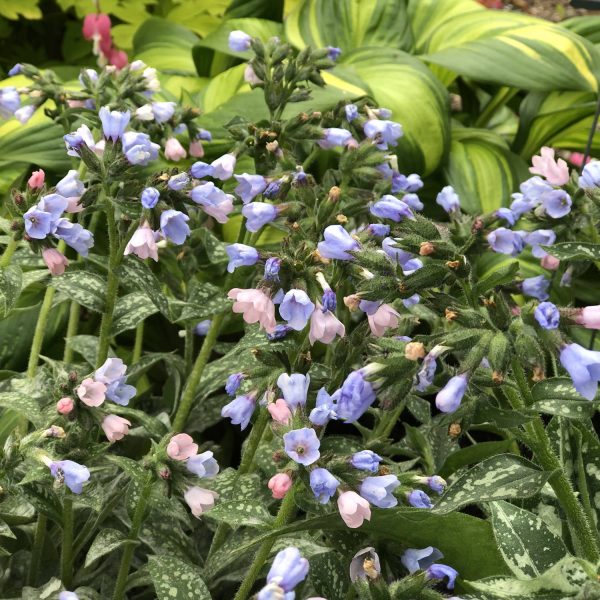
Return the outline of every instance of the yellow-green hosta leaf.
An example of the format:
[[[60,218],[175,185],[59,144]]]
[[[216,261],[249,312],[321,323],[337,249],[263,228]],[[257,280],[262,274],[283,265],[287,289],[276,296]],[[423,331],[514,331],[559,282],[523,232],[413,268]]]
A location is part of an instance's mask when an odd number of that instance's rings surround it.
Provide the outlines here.
[[[526,163],[518,156],[511,152],[504,140],[498,135],[486,130],[458,128],[452,130],[452,140],[449,158],[444,168],[447,181],[454,187],[460,198],[461,208],[468,213],[490,212],[509,203],[511,193],[517,190],[519,184],[529,176]]]
[[[447,152],[450,138],[447,91],[425,66],[415,58],[399,50],[379,48],[364,48],[342,57],[342,66],[352,68],[366,86],[378,105],[388,108],[392,111],[392,119],[402,124],[404,135],[399,141],[397,151],[400,168],[405,172],[430,173],[436,169]]]
[[[329,46],[338,47],[344,52],[367,46],[377,46],[406,49],[410,47],[412,37],[407,17],[406,2],[402,0],[306,0],[298,3],[285,20],[285,32],[287,40],[299,49],[308,46],[320,48]]]
[[[40,0],[0,0],[0,16],[10,19],[15,20],[19,19],[21,16],[27,19],[36,20],[42,18],[42,12],[38,5]]]

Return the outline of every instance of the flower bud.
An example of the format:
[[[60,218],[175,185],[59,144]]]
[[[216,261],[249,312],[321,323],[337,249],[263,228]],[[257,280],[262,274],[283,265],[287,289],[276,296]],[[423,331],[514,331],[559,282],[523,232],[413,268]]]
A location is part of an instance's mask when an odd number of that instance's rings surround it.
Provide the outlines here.
[[[71,397],[63,397],[57,402],[56,407],[57,412],[64,415],[71,413],[74,408],[74,403]]]
[[[422,256],[432,255],[435,251],[435,247],[433,243],[428,241],[426,242],[422,242],[420,246],[419,254]]]
[[[278,473],[271,478],[268,483],[268,488],[271,490],[273,498],[278,499],[283,499],[291,487],[292,483],[291,477],[286,473]]]
[[[425,349],[424,345],[420,342],[409,342],[405,348],[405,358],[412,361],[416,361],[421,358],[425,357]]]

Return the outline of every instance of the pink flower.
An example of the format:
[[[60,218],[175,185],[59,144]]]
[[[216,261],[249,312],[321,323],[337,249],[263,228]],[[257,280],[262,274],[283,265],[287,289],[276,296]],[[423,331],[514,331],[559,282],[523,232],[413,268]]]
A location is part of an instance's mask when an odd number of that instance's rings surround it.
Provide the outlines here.
[[[333,312],[329,311],[323,312],[321,303],[317,302],[317,306],[312,314],[310,324],[309,339],[311,346],[317,341],[327,344],[331,343],[337,335],[344,338],[345,332],[345,327],[337,318]]]
[[[41,169],[33,172],[30,177],[28,181],[28,186],[32,189],[37,189],[43,187],[45,179],[45,172]]]
[[[198,518],[200,518],[202,514],[213,508],[216,499],[218,499],[218,494],[213,491],[195,486],[188,489],[184,494],[184,498],[191,510],[193,515]]]
[[[89,14],[85,16],[83,23],[82,32],[85,39],[90,40],[98,38],[110,38],[111,32],[111,22],[110,17],[106,14]]]
[[[57,402],[56,407],[57,412],[61,414],[66,415],[70,413],[74,408],[74,403],[71,397],[63,397]]]
[[[127,255],[132,253],[142,259],[152,258],[153,260],[158,261],[158,251],[154,234],[147,220],[134,233],[127,245],[124,254]]]
[[[583,166],[584,154],[582,153],[576,152],[572,152],[569,157],[570,162],[575,166],[579,168]],[[587,157],[586,164],[590,162],[591,161],[591,157]]]
[[[171,459],[181,461],[186,460],[191,457],[196,455],[198,451],[198,446],[190,435],[184,433],[180,433],[172,437],[169,442],[166,450],[167,454]]]
[[[284,498],[287,493],[292,485],[292,480],[288,474],[284,473],[278,473],[271,478],[268,483],[268,487],[272,493],[272,497],[276,499],[280,499]]]
[[[76,392],[81,401],[88,406],[95,407],[102,405],[105,399],[106,385],[100,382],[97,382],[90,378],[86,378],[82,382],[76,389]]]
[[[576,313],[575,322],[584,327],[590,329],[600,329],[600,306],[596,305],[597,306],[591,306],[585,307]]]
[[[194,140],[196,141],[191,142],[189,146],[189,152],[190,156],[198,158],[202,158],[204,155],[204,149],[200,141]]]
[[[541,147],[541,156],[533,156],[532,161],[533,166],[529,170],[531,173],[545,177],[548,182],[553,185],[560,186],[566,184],[569,180],[569,171],[567,163],[562,159],[554,160],[555,152],[552,148],[546,147]]]
[[[370,521],[371,517],[370,503],[353,491],[348,491],[341,494],[338,498],[337,502],[340,515],[349,528],[356,528],[360,527],[365,519]]]
[[[42,250],[42,257],[48,269],[53,276],[61,275],[65,272],[65,268],[69,265],[68,259],[58,250],[54,248],[46,248]]]
[[[372,334],[378,337],[382,337],[385,333],[387,328],[394,328],[398,326],[398,318],[400,316],[390,305],[383,303],[374,314],[368,316],[368,321]]]
[[[111,48],[107,56],[109,63],[116,67],[117,69],[121,69],[128,65],[128,57],[126,52],[115,48]]]
[[[256,74],[252,66],[248,62],[244,71],[244,81],[251,85],[257,85],[264,82]]]
[[[110,442],[114,442],[120,440],[129,433],[129,428],[131,425],[130,421],[119,416],[113,414],[105,416],[101,425],[107,438]]]
[[[292,416],[290,409],[285,400],[281,398],[274,403],[269,404],[267,408],[274,421],[283,425],[287,425],[290,423]]]
[[[274,332],[276,326],[275,313],[275,307],[270,297],[264,291],[257,289],[244,289],[234,288],[228,292],[228,297],[235,301],[232,308],[233,312],[243,314],[243,318],[245,322],[250,324],[258,322],[263,329],[268,333]]]
[[[186,157],[187,155],[185,150],[179,141],[175,138],[171,137],[167,141],[165,145],[165,157],[169,160],[176,162]]]
[[[553,271],[557,270],[560,265],[560,260],[557,258],[547,253],[540,261],[540,265],[544,268]]]
[[[73,214],[74,213],[78,213],[84,211],[84,206],[79,203],[80,197],[70,197],[66,198],[68,203],[65,212]]]

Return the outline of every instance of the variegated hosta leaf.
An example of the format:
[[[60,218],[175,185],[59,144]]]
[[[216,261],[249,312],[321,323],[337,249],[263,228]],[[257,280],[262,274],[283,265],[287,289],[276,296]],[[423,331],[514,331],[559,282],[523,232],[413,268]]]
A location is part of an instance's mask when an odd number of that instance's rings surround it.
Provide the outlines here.
[[[478,464],[451,484],[445,493],[435,506],[433,511],[444,514],[450,512],[468,504],[511,498],[527,498],[539,492],[546,482],[551,474],[541,470],[529,461],[521,457],[509,454],[502,454],[488,459]]]
[[[195,565],[184,562],[178,558],[162,555],[160,556],[149,556],[148,561],[148,569],[153,582],[158,600],[211,600],[211,596],[201,577],[200,569]]]
[[[561,539],[548,529],[542,520],[535,514],[504,501],[497,501],[489,504],[493,529],[499,548],[503,555],[506,562],[512,570],[515,576],[521,579],[538,576],[555,564],[567,554],[567,550]]]

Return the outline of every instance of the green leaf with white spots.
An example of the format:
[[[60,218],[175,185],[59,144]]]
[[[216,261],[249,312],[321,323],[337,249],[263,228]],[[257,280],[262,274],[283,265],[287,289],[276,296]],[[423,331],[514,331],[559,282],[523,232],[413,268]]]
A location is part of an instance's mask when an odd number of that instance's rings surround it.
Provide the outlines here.
[[[265,506],[254,499],[249,499],[245,500],[238,500],[219,502],[216,505],[206,516],[220,522],[224,522],[233,527],[242,526],[266,526],[272,523],[274,519]]]
[[[17,412],[26,417],[31,422],[39,426],[43,420],[40,411],[40,407],[36,399],[28,395],[16,391],[14,392],[6,392],[0,393],[0,407],[8,408]]]
[[[600,260],[600,244],[596,244],[588,242],[563,242],[550,246],[541,246],[545,251],[562,261],[587,259],[590,260]]]
[[[23,275],[20,267],[16,265],[10,265],[0,269],[0,311],[5,317],[16,302],[22,289],[22,283]]]
[[[196,566],[165,555],[161,556],[149,556],[147,567],[153,582],[158,600],[211,600],[211,595],[201,577],[201,570]]]
[[[316,592],[324,598],[344,598],[349,584],[347,572],[347,567],[343,564],[339,552],[332,551],[324,554],[320,554],[316,560],[311,561],[310,576],[310,581]]]
[[[434,508],[435,512],[445,514],[469,504],[512,498],[528,498],[539,492],[552,473],[541,470],[535,465],[524,458],[509,454],[502,454],[488,459],[478,464],[458,479],[450,486]]]
[[[121,297],[117,301],[113,317],[112,331],[112,335],[117,335],[127,330],[132,329],[151,315],[155,314],[158,310],[154,304],[146,294],[142,292],[134,292]]]
[[[490,503],[492,525],[498,546],[504,558],[516,577],[523,579],[538,576],[558,562],[568,553],[563,541],[551,531],[537,515],[504,501],[498,501]]]
[[[229,306],[229,302],[222,290],[218,287],[208,282],[195,282],[191,285],[188,298],[186,302],[171,300],[170,305],[172,311],[176,322],[189,321],[191,320],[196,321],[210,317],[225,310]]]
[[[584,399],[575,389],[571,379],[567,377],[554,377],[539,382],[534,385],[532,389],[532,394],[535,401],[530,408],[539,412],[561,416],[569,418],[576,418],[580,419],[593,416],[594,411],[598,408],[598,404]]]
[[[106,529],[101,529],[92,543],[87,553],[85,561],[85,567],[87,567],[97,560],[123,546],[127,541],[125,534],[117,530],[108,528]]]
[[[127,256],[119,268],[120,277],[125,286],[129,285],[138,290],[145,293],[159,310],[168,318],[170,315],[169,306],[167,298],[163,292],[159,281],[147,264],[140,260],[132,256]]]
[[[51,278],[50,284],[70,299],[91,310],[97,312],[102,312],[105,304],[106,284],[103,278],[99,275],[93,272],[80,270],[82,271],[67,271],[63,275]]]

